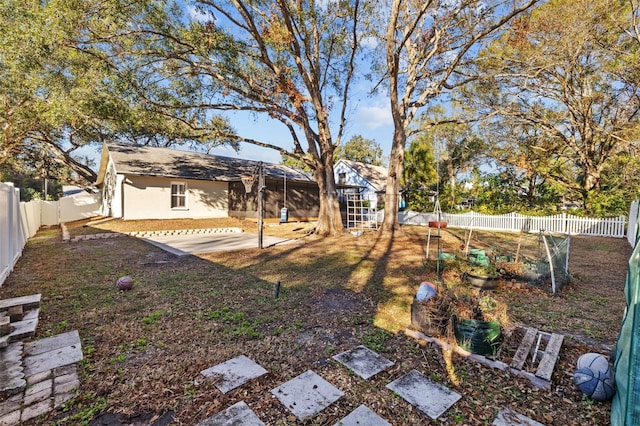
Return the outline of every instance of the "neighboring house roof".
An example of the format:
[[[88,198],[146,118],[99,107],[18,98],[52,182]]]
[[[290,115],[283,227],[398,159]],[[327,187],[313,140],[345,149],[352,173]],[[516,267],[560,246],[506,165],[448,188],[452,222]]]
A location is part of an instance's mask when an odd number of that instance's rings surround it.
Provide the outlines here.
[[[77,186],[73,185],[62,185],[63,196],[71,196],[79,193],[86,192],[85,190]]]
[[[350,168],[361,177],[367,181],[374,187],[376,191],[385,191],[386,182],[388,174],[388,171],[385,167],[343,159],[339,159],[338,163],[342,162],[343,163]]]
[[[108,161],[110,155],[118,174],[125,174],[201,180],[232,181],[237,181],[244,177],[251,176],[259,162],[229,157],[217,156],[197,152],[146,146],[138,146],[115,143],[109,143],[104,146],[97,183],[100,184],[104,178]],[[302,171],[283,165],[272,164],[263,162],[264,177],[271,179],[282,179],[286,176],[286,180],[313,182],[312,178]]]

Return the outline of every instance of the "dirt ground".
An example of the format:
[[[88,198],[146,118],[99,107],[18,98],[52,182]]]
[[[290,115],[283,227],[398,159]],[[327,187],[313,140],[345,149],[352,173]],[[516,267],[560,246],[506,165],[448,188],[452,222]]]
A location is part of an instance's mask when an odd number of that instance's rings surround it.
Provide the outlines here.
[[[437,279],[433,263],[425,259],[426,228],[408,227],[390,240],[370,231],[359,238],[349,234],[322,239],[310,234],[312,223],[266,224],[265,234],[297,238],[299,243],[288,246],[179,258],[130,237],[62,244],[59,229],[44,229],[29,242],[15,270],[0,290],[0,299],[39,292],[44,294],[39,333],[40,337],[78,328],[82,338],[84,355],[80,393],[65,409],[31,424],[166,424],[193,425],[243,399],[265,423],[273,425],[333,424],[362,403],[396,425],[433,424],[490,425],[499,409],[507,406],[546,425],[608,425],[611,404],[594,402],[583,397],[571,383],[576,360],[584,352],[608,353],[615,343],[624,310],[624,283],[630,247],[626,240],[574,237],[571,243],[571,282],[555,296],[541,288],[504,282],[491,294],[507,304],[511,322],[566,335],[550,391],[536,389],[525,379],[443,352],[438,346],[407,337],[404,332],[410,325],[410,305],[420,281]],[[299,423],[269,394],[270,389],[311,368],[346,393],[343,398],[312,419]],[[434,422],[384,387],[392,380],[415,369],[461,394],[463,398]],[[94,224],[82,222],[69,225],[70,234],[238,226],[256,233],[256,222],[235,220],[134,222],[110,221]],[[270,371],[266,375],[227,394],[222,394],[198,372],[243,353]],[[336,365],[331,356],[363,343],[397,364],[366,382]],[[516,247],[519,236],[478,233],[473,244]],[[452,252],[460,249],[461,235],[452,231],[441,237],[442,249]],[[131,275],[136,283],[130,292],[118,292],[113,284],[121,275]],[[277,282],[282,283],[278,299],[273,294]]]

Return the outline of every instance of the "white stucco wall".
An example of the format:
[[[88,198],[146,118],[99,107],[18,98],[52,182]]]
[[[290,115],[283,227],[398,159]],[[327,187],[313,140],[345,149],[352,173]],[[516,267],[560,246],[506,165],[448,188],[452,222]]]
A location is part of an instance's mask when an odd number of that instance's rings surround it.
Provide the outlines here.
[[[228,183],[193,180],[135,176],[127,176],[122,184],[123,216],[124,220],[147,219],[207,218],[228,217]],[[171,209],[171,182],[187,184],[187,208],[177,209]]]
[[[370,200],[372,209],[377,207],[377,196],[375,187],[367,180],[355,171],[350,166],[340,161],[335,164],[334,171],[335,181],[342,184],[360,186],[364,187],[361,193],[363,200]],[[345,176],[344,180],[340,180],[340,174],[345,172]]]

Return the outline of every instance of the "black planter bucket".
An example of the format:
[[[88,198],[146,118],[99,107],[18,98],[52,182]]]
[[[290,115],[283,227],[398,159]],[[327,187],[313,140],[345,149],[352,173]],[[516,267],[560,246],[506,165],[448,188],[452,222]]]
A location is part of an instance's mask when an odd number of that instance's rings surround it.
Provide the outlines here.
[[[468,283],[474,288],[480,290],[492,290],[497,287],[498,279],[497,277],[492,277],[477,275],[471,273],[467,273],[465,277]]]
[[[499,347],[501,340],[501,328],[499,322],[490,322],[478,320],[465,319],[455,321],[454,327],[456,339],[460,347],[473,353],[481,355],[495,355]]]

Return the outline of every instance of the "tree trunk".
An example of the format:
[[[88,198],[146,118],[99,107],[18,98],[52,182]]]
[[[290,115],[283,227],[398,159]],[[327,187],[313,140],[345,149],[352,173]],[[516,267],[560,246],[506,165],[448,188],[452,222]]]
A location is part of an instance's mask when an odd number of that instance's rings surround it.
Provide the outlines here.
[[[451,160],[445,162],[446,165],[448,185],[449,189],[449,206],[452,207],[456,204],[456,174]]]
[[[394,133],[389,168],[389,172],[386,185],[384,212],[384,217],[381,232],[383,233],[392,234],[400,228],[398,220],[399,202],[400,184],[403,168],[404,148],[406,140],[406,136],[403,123],[399,123],[394,125]]]
[[[591,195],[593,191],[600,188],[600,171],[592,167],[584,171],[585,175],[581,187],[582,203],[583,209],[588,210],[591,208]]]
[[[314,171],[314,176],[319,188],[319,198],[320,202],[318,220],[315,233],[319,235],[334,235],[342,233],[344,230],[336,188],[333,163],[325,165],[319,164]]]

